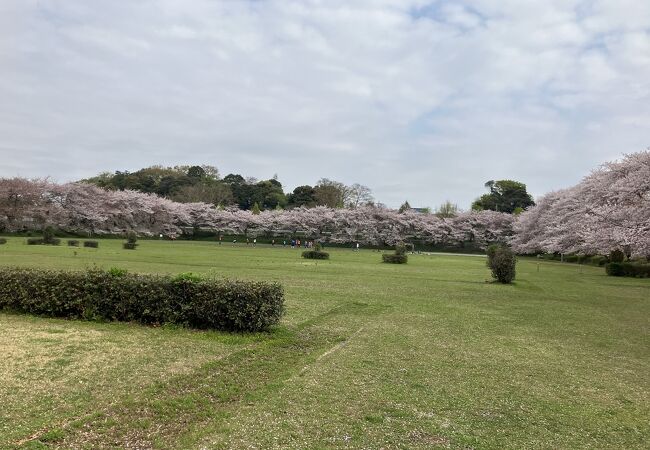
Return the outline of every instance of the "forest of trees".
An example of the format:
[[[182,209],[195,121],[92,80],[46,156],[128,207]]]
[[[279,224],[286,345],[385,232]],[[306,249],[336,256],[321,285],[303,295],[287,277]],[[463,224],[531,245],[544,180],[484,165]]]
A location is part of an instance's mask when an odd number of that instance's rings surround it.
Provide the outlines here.
[[[325,206],[331,208],[355,208],[361,206],[383,206],[377,203],[370,188],[357,183],[349,185],[322,177],[313,186],[307,185],[298,186],[291,192],[285,193],[282,183],[275,177],[265,180],[230,173],[222,178],[217,167],[209,165],[191,165],[170,167],[153,166],[132,172],[118,171],[112,174],[107,172],[81,181],[109,190],[131,190],[160,196],[181,203],[193,203],[200,202],[222,207],[235,206],[240,209],[261,211],[275,209],[312,208],[318,206]],[[491,191],[477,199],[472,205],[473,210],[489,210],[510,213],[518,213],[534,203],[524,184],[513,180],[498,180],[484,183]],[[463,211],[456,205],[447,200],[434,211],[438,217],[453,217]],[[408,200],[400,207],[400,211],[411,210]],[[416,208],[416,212],[431,213],[431,208]]]
[[[133,172],[118,171],[113,174],[107,172],[81,181],[109,190],[130,190],[154,194],[182,203],[201,202],[224,207],[236,205],[241,210],[251,210],[255,207],[260,210],[323,206],[334,208],[354,207],[374,204],[374,199],[370,188],[359,184],[348,185],[325,178],[320,179],[314,186],[305,185],[296,187],[293,192],[285,194],[281,183],[275,175],[272,179],[262,180],[231,173],[221,178],[217,168],[209,165],[193,166],[177,166],[171,167],[153,166]]]

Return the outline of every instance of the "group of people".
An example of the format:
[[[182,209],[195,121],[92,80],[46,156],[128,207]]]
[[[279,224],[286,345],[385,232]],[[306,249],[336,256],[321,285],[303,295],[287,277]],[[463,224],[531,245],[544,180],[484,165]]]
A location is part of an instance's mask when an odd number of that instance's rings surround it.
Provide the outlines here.
[[[313,248],[314,246],[314,241],[312,240],[308,240],[302,241],[299,239],[292,239],[291,238],[290,243],[291,248],[299,248],[302,246],[305,248]],[[287,241],[283,239],[283,246],[287,246]]]
[[[283,247],[289,245],[293,248],[302,248],[300,247],[309,248],[313,248],[315,244],[315,240],[307,240],[301,241],[299,238],[287,240],[287,239],[282,240]],[[246,240],[246,245],[252,245],[254,248],[257,244],[257,239],[255,238],[251,239],[247,237]],[[222,245],[223,240],[223,236],[219,234],[218,240],[218,244]],[[274,246],[276,245],[276,239],[271,239],[271,245]],[[236,238],[231,241],[234,246],[237,242]]]
[[[282,242],[283,247],[285,247],[289,244],[291,248],[299,248],[303,247],[307,249],[309,248],[313,248],[315,244],[315,240],[306,240],[302,241],[297,238],[288,240],[284,239]],[[251,239],[247,237],[246,240],[246,245],[251,245],[256,248],[257,242],[256,238]],[[360,245],[357,241],[353,246],[353,251],[359,251]],[[219,234],[218,241],[219,245],[221,245],[223,240],[223,236]],[[276,239],[271,239],[271,245],[274,246],[276,245]],[[237,242],[237,239],[233,239],[232,243],[234,246]],[[321,246],[324,247],[324,246],[321,242]]]

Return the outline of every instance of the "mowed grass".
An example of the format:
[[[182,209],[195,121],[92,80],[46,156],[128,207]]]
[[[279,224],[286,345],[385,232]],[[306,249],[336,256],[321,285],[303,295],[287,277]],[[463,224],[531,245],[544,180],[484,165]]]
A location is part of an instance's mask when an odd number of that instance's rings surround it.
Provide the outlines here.
[[[0,250],[0,264],[67,269],[122,267],[137,272],[162,273],[195,272],[229,277],[280,281],[286,288],[287,313],[281,324],[269,333],[242,335],[168,327],[154,328],[129,324],[68,321],[0,313],[0,448],[457,448],[646,448],[650,438],[650,280],[607,278],[603,269],[556,263],[521,259],[515,285],[490,284],[484,257],[412,254],[406,266],[381,264],[378,252],[331,249],[331,261],[303,261],[298,250],[213,243],[144,241],[136,251],[121,250],[121,241],[101,240],[99,249],[26,246],[21,238],[12,238]]]

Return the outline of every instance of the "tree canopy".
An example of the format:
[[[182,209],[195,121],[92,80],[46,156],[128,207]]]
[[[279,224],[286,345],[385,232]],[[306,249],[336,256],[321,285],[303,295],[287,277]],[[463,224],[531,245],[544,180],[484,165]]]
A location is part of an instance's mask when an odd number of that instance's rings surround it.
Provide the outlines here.
[[[514,180],[499,180],[497,181],[491,180],[485,183],[485,187],[491,192],[484,194],[472,203],[472,209],[477,211],[484,210],[490,210],[508,213],[514,213],[518,208],[525,209],[530,206],[536,205],[531,195],[527,192],[525,184]]]

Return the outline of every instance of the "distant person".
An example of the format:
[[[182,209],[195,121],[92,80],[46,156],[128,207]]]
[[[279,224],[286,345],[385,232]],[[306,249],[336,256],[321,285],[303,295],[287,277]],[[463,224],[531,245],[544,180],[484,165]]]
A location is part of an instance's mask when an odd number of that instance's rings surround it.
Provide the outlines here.
[[[253,240],[253,247],[256,247],[256,243],[257,241],[255,237]]]
[[[356,251],[360,251],[359,250],[360,245],[358,241],[356,244]]]
[[[283,247],[286,247],[286,240],[287,239],[283,240]]]
[[[272,239],[272,246],[275,246],[275,241],[276,240]]]
[[[249,238],[246,238],[246,244],[247,246],[251,243],[250,242]]]
[[[221,235],[219,235],[219,245],[223,244],[222,243],[222,240],[223,236]]]

